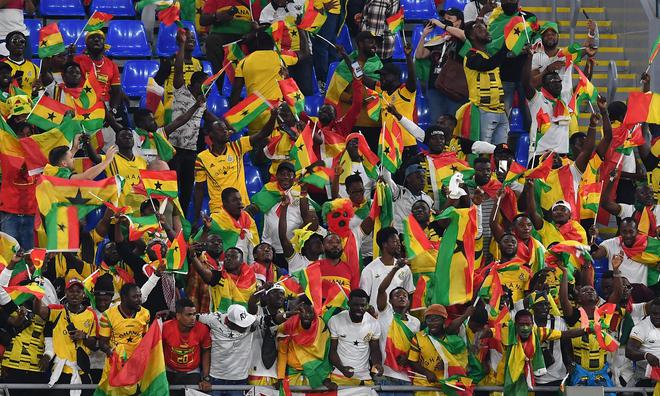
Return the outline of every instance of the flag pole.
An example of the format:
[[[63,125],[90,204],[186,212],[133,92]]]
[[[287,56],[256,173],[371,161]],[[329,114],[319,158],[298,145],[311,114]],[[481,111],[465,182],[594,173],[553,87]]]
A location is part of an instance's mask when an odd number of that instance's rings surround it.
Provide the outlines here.
[[[212,86],[222,74],[226,69],[232,62],[230,60],[228,63],[223,66],[217,74],[217,77],[213,79],[213,80],[207,91],[203,93],[204,97],[206,98],[211,89]]]
[[[527,28],[528,28],[527,23],[525,19],[524,15],[521,11],[520,15],[523,21],[524,26],[523,29],[524,29],[528,44],[532,44],[531,43],[529,35]]]
[[[47,91],[43,90],[36,102],[32,107],[26,118],[26,120],[29,118],[34,111],[36,107],[39,103],[43,96],[44,96],[46,92]]]
[[[81,31],[77,37],[73,44],[74,46],[75,47],[78,41],[85,31],[85,29],[88,25],[91,18],[91,15],[90,18],[88,18],[85,24],[81,30]]]
[[[225,44],[221,47],[223,48],[227,47],[229,46],[240,42],[244,40],[243,39],[239,39]]]
[[[401,34],[404,46],[404,47],[407,46],[407,43],[405,35],[405,30],[402,24],[401,30]]]
[[[336,45],[332,43],[328,40],[322,36],[316,33],[312,33],[315,37],[319,38],[324,41],[332,47],[336,49]]]

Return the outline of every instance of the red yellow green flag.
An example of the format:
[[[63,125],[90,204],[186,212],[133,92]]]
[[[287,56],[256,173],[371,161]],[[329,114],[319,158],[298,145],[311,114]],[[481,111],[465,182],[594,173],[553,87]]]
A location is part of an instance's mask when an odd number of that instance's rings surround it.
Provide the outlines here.
[[[78,217],[81,218],[86,215],[92,210],[108,202],[116,206],[118,202],[119,193],[122,189],[122,184],[120,179],[115,177],[103,179],[98,181],[84,180],[72,180],[42,175],[39,179],[36,190],[37,205],[41,214],[46,215],[55,207],[60,206],[78,206]]]
[[[472,300],[473,290],[474,264],[475,256],[475,242],[477,229],[476,222],[476,206],[468,208],[458,209],[451,207],[447,208],[439,215],[437,219],[449,219],[450,222],[443,235],[440,245],[437,258],[437,267],[434,275],[431,302],[446,305],[461,304]]]
[[[382,181],[377,181],[373,200],[369,216],[373,219],[374,223],[373,236],[374,234],[373,247],[374,257],[379,256],[379,249],[375,237],[380,230],[385,227],[391,226],[393,222],[393,207],[392,192],[388,184]]]
[[[245,55],[241,47],[237,42],[232,42],[234,43],[226,44],[223,48],[224,53],[223,66],[229,80],[233,85],[235,74],[235,67],[239,61],[245,57]]]
[[[30,175],[41,173],[44,167],[48,162],[48,155],[53,148],[60,146],[70,146],[76,134],[82,132],[80,122],[65,116],[64,122],[56,128],[49,131],[20,139],[20,144],[25,154],[25,162]]]
[[[294,315],[285,322],[280,328],[283,337],[279,339],[278,349],[287,351],[290,355],[295,357],[302,367],[300,371],[309,382],[310,386],[315,387],[320,387],[328,376],[332,370],[328,357],[330,341],[330,335],[325,324],[320,318],[315,318],[309,328],[305,329],[300,323],[299,315]],[[297,369],[293,372],[299,372]]]
[[[296,172],[307,168],[313,164],[318,160],[313,150],[313,135],[316,128],[316,124],[314,124],[314,128],[308,123],[298,137],[295,142],[290,151],[290,156],[294,161]]]
[[[65,46],[57,23],[52,23],[43,27],[39,32],[39,39],[38,54],[40,58],[47,58],[61,53],[65,51]]]
[[[523,48],[529,41],[529,37],[533,34],[529,26],[522,16],[513,16],[504,27],[504,35],[506,48],[516,55],[520,54]]]
[[[367,114],[370,119],[377,121],[381,118],[381,111],[382,107],[381,102],[381,96],[375,91],[365,86],[366,95],[365,96]]]
[[[211,312],[219,311],[226,312],[230,305],[237,304],[247,307],[248,300],[256,290],[256,277],[254,271],[244,262],[241,266],[239,275],[228,274],[226,270],[222,270],[222,278],[224,282],[211,288]]]
[[[110,21],[113,17],[113,15],[106,13],[98,11],[94,11],[94,12],[89,19],[84,29],[86,31],[95,31],[100,30],[104,27],[106,22]]]
[[[238,219],[234,219],[226,210],[222,209],[218,212],[210,215],[212,222],[208,233],[215,234],[220,236],[223,242],[224,249],[231,247],[235,247],[240,240],[246,238],[256,247],[259,243],[259,234],[255,222],[248,212],[242,211]],[[203,234],[201,229],[194,238],[195,241],[199,240]]]
[[[398,11],[391,16],[385,19],[388,27],[389,32],[393,34],[403,29],[404,23],[404,10],[402,6],[401,6]]]
[[[304,111],[305,107],[305,98],[298,86],[293,78],[289,78],[282,80],[278,81],[279,86],[284,100],[289,106],[294,114],[299,114]]]
[[[41,299],[45,296],[45,292],[43,287],[34,282],[27,285],[9,286],[2,287],[16,305],[20,305],[29,300],[33,298]]]
[[[252,196],[251,202],[257,206],[262,213],[266,213],[269,211],[281,201],[281,198],[285,191],[281,190],[276,182],[267,182],[264,186],[259,192]]]
[[[414,334],[402,320],[401,314],[395,312],[388,332],[385,344],[385,351],[384,364],[397,372],[406,373],[406,366],[402,366],[398,363],[402,357],[407,357]]]
[[[314,0],[306,0],[302,18],[297,25],[299,29],[307,31],[314,33],[318,33],[321,28],[325,22],[327,18],[326,14],[324,12],[320,12],[314,8]]]
[[[237,130],[240,130],[246,127],[254,120],[265,111],[271,107],[270,103],[261,97],[253,93],[230,109],[224,114],[225,120]]]
[[[110,358],[109,365],[109,373],[106,379],[100,383],[94,394],[96,396],[109,396],[117,394],[124,387],[129,387],[139,384],[140,394],[146,396],[160,396],[169,394],[169,384],[167,379],[162,342],[162,324],[161,320],[155,320],[136,348],[128,359],[124,361],[115,351]]]
[[[637,92],[630,92],[627,104],[628,108],[623,124],[629,126],[640,123],[660,124],[660,94],[649,92],[645,93]]]
[[[35,271],[41,269],[44,263],[46,254],[46,249],[36,248],[35,248],[31,250],[29,254],[30,260],[35,269]]]
[[[178,181],[176,171],[168,170],[158,171],[144,170],[140,170],[140,178],[145,188],[148,197],[154,196],[174,198],[178,198]]]
[[[168,0],[157,2],[157,8],[158,14],[157,16],[158,20],[166,26],[170,26],[176,23],[179,27],[183,27],[183,26],[180,20],[180,4],[178,1]]]
[[[411,264],[411,269],[413,273],[419,273],[434,272],[436,265],[437,253],[439,246],[430,241],[417,221],[412,214],[409,217],[403,220],[403,230],[402,230],[404,246],[406,250],[406,255]]]
[[[384,167],[392,173],[396,172],[402,161],[403,146],[402,131],[402,127],[396,119],[392,115],[388,114],[384,119],[384,120],[378,145],[378,155]]]
[[[73,111],[74,109],[45,95],[42,96],[34,107],[32,112],[27,119],[27,122],[47,131],[57,127],[64,121],[64,116],[67,111]]]
[[[579,107],[582,102],[587,101],[593,106],[597,105],[598,91],[593,84],[575,64],[573,66],[577,72],[579,77],[579,80],[574,92],[573,96],[568,106],[576,111],[578,111]]]
[[[294,272],[291,275],[298,281],[304,293],[311,302],[317,315],[320,315],[322,310],[322,294],[321,275],[320,264],[318,261],[311,264],[302,270]]]
[[[454,130],[454,135],[459,136],[474,141],[478,141],[480,136],[480,113],[477,106],[469,102],[457,109],[456,117],[457,119],[457,124]]]
[[[46,249],[50,252],[69,252],[78,251],[80,246],[80,227],[78,213],[78,207],[74,206],[54,206],[45,217],[45,228],[48,239]]]
[[[603,184],[603,182],[596,182],[594,183],[590,183],[582,186],[579,192],[581,205],[580,210],[580,220],[591,219],[595,219],[598,212]]]
[[[556,268],[562,266],[567,268],[568,279],[572,282],[574,271],[582,268],[585,264],[589,264],[593,262],[593,259],[590,253],[590,247],[574,240],[567,240],[555,244],[549,247],[545,254],[545,265],[551,268]]]
[[[23,149],[17,137],[10,126],[6,122],[4,118],[0,116],[0,156],[2,160],[11,163],[13,167],[19,169],[23,167],[25,153],[24,155]]]
[[[334,177],[334,172],[332,169],[322,166],[314,166],[311,171],[307,173],[302,177],[301,176],[300,182],[310,184],[319,188],[323,188],[331,183],[331,181]]]
[[[187,274],[188,270],[186,257],[188,245],[183,234],[183,230],[180,230],[176,237],[169,244],[166,259],[167,259],[166,270]]]
[[[149,132],[140,128],[134,128],[135,131],[141,139],[142,143],[140,147],[144,154],[157,154],[160,159],[167,162],[172,159],[176,151],[163,132],[161,128],[155,132]]]
[[[128,215],[123,215],[129,220],[128,236],[130,241],[135,241],[141,239],[145,233],[151,233],[157,231],[160,227],[159,222],[155,215],[151,215],[139,217],[132,216]]]

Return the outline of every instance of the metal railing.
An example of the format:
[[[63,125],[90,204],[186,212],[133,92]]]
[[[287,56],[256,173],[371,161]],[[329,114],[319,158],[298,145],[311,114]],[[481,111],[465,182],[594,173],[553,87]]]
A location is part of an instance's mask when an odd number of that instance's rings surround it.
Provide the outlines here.
[[[57,384],[51,387],[46,384],[6,383],[8,384],[0,384],[0,391],[23,390],[45,390],[49,389],[70,390],[81,390],[96,389],[97,385],[93,384]],[[360,388],[369,388],[376,391],[391,392],[404,392],[438,390],[438,388],[415,386],[389,385],[374,385]],[[653,394],[654,388],[642,387],[606,387],[602,388],[605,393],[636,393]],[[240,385],[213,385],[211,390],[240,391],[249,391],[255,388],[259,387],[263,388],[268,386]],[[291,386],[291,391],[296,392],[323,392],[328,390],[325,388],[317,388],[313,389],[309,387],[295,386]],[[477,386],[474,391],[495,392],[502,392],[504,389],[500,386]],[[555,392],[561,389],[557,386],[537,386],[529,389],[531,391]],[[191,389],[198,390],[197,385],[171,385],[169,390],[180,390]],[[348,389],[357,387],[340,386],[339,389]],[[575,389],[584,387],[577,386],[575,387],[565,387]]]
[[[582,2],[581,0],[570,0],[570,21],[569,32],[570,38],[569,42],[573,42],[575,37],[575,30],[578,18],[582,8],[581,6]],[[555,7],[555,13],[556,11],[556,5]],[[554,20],[556,21],[556,17]]]

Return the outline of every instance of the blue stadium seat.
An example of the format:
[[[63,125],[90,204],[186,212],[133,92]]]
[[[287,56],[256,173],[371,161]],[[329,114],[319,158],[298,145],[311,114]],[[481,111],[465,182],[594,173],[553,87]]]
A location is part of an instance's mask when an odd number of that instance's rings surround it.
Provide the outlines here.
[[[324,100],[324,96],[320,95],[313,95],[305,97],[305,112],[310,116],[317,116],[319,108],[323,105]]]
[[[403,47],[404,47],[400,32],[395,35],[394,48],[392,58],[395,59],[405,59],[405,55]]]
[[[228,78],[226,73],[225,72],[224,79],[222,89],[222,95],[227,97],[231,97],[232,85]],[[244,99],[247,95],[245,86],[244,85],[240,96]]]
[[[464,10],[465,5],[470,1],[468,0],[445,0],[444,7],[445,10],[452,8],[455,8],[460,10]]]
[[[427,99],[422,95],[420,91],[418,91],[416,97],[417,123],[422,129],[428,128],[430,124],[430,114],[428,106],[429,106]]]
[[[416,25],[413,30],[412,36],[412,40],[411,44],[414,50],[415,49],[416,49],[418,44],[421,37],[424,26],[422,25]],[[444,33],[444,30],[438,27],[436,27],[426,39],[425,41],[427,41],[431,38],[440,35]]]
[[[528,132],[524,131],[523,118],[519,107],[513,107],[510,114],[509,119],[510,129],[510,133],[515,134],[525,134]]]
[[[42,23],[41,20],[35,19],[24,19],[24,23],[28,30],[30,34],[29,41],[31,48],[33,56],[37,56],[38,51],[39,37],[39,31],[42,27]]]
[[[151,49],[147,41],[144,25],[140,21],[132,20],[115,20],[110,22],[106,41],[110,48],[107,52],[109,56],[124,58],[147,57],[151,56]]]
[[[529,159],[529,136],[526,134],[522,134],[519,138],[516,151],[516,160],[521,166],[527,167]]]
[[[346,24],[344,24],[338,35],[336,42],[336,44],[339,44],[343,46],[346,51],[347,54],[349,54],[353,51],[353,47],[350,35],[348,28]]]
[[[146,60],[133,60],[125,63],[121,77],[121,87],[128,97],[139,97],[145,95],[145,91],[149,77],[153,77],[159,69],[159,65],[158,61]]]
[[[337,66],[338,66],[339,62],[333,62],[329,64],[327,77],[326,86],[326,90],[328,86],[329,88],[330,82],[331,80]]]
[[[167,26],[161,23],[159,27],[158,35],[156,43],[156,56],[169,57],[174,55],[178,49],[176,41],[176,33],[178,28],[176,24],[174,24]],[[191,21],[183,21],[184,27],[190,30],[194,35],[196,44],[192,55],[195,57],[203,56],[202,52],[200,48],[194,23]]]
[[[433,18],[437,18],[438,16],[433,0],[403,0],[399,3],[404,7],[404,17],[406,21],[419,20],[425,20]]]
[[[86,22],[85,20],[61,20],[57,22],[63,38],[64,43],[67,47],[75,42],[79,35],[83,32],[83,28]],[[78,53],[85,49],[85,39],[84,34],[77,40],[76,47]]]
[[[112,15],[115,17],[135,17],[135,11],[132,0],[92,0],[90,10],[90,14],[96,11],[104,12]]]
[[[86,17],[85,11],[80,0],[42,0],[39,5],[39,12],[42,17]]]
[[[320,95],[320,92],[318,87],[316,73],[314,68],[312,68],[312,77],[313,95]]]
[[[228,110],[229,106],[228,98],[223,96],[215,95],[209,95],[207,102],[207,108],[214,114],[219,117],[223,115]]]
[[[247,192],[249,197],[251,197],[262,189],[263,183],[258,170],[248,159],[244,163],[245,177]]]
[[[202,61],[202,67],[204,72],[209,76],[213,74],[212,69],[211,63],[208,61]]]

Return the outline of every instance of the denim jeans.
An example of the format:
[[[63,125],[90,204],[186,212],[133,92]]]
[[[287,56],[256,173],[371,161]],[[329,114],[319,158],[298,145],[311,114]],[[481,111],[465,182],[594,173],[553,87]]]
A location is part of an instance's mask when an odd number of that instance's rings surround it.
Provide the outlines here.
[[[34,246],[34,216],[26,215],[18,215],[4,212],[0,212],[1,216],[0,221],[0,230],[12,236],[19,242],[20,246],[23,250],[31,250]]]
[[[376,384],[385,386],[388,385],[403,385],[410,386],[412,382],[391,377],[383,376],[375,380]],[[390,391],[386,392],[382,391],[378,391],[379,396],[409,396],[413,394],[412,392],[405,392],[401,391],[401,392]]]
[[[211,376],[212,385],[247,385],[247,378],[242,380],[228,380],[218,379]],[[239,390],[229,391],[214,390],[211,394],[214,396],[244,396],[244,391]]]
[[[507,143],[509,127],[508,118],[504,112],[500,113],[491,112],[480,109],[480,123],[481,127],[480,140],[496,145],[502,143]]]
[[[313,80],[313,57],[307,57],[298,60],[296,64],[288,67],[290,76],[294,79],[303,95],[310,96],[314,94],[314,85],[318,83]]]
[[[530,125],[530,120],[528,120],[527,111],[525,110],[527,107],[527,101],[525,95],[524,89],[521,82],[513,82],[503,81],[502,84],[504,92],[504,101],[506,113],[510,114],[514,97],[517,91],[519,98],[519,105],[520,113],[523,118],[523,126],[525,130],[528,130]]]
[[[427,91],[427,96],[430,120],[431,124],[435,124],[440,116],[449,114],[454,116],[458,108],[466,101],[461,102],[457,102],[451,99],[433,87],[429,87]]]
[[[330,50],[330,44],[319,38],[313,36],[312,40],[314,55],[314,68],[316,75],[318,81],[326,82],[331,55],[328,51],[334,51],[334,49]],[[327,18],[320,30],[319,30],[318,35],[326,39],[332,43],[335,43],[337,37],[340,18],[339,14],[326,13]]]

